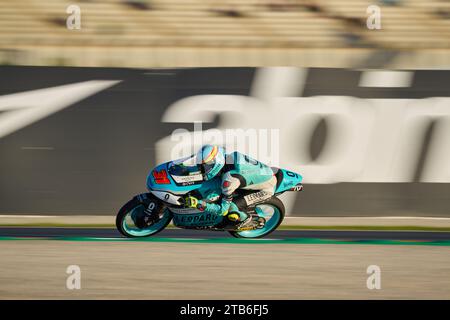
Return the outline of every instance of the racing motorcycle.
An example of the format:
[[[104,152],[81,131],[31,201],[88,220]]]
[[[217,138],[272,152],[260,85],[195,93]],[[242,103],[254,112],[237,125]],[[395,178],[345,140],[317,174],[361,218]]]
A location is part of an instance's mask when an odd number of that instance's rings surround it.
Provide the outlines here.
[[[161,231],[172,221],[174,226],[179,228],[203,230],[227,231],[233,236],[239,238],[258,238],[266,236],[277,228],[283,220],[285,215],[285,209],[283,203],[277,196],[287,191],[299,191],[303,189],[301,175],[291,171],[274,167],[272,169],[277,181],[274,195],[263,191],[238,189],[233,196],[233,201],[241,211],[251,215],[254,223],[245,226],[235,225],[231,226],[223,224],[223,217],[198,210],[197,208],[184,208],[184,198],[190,195],[198,197],[200,190],[206,190],[208,194],[212,194],[208,201],[220,201],[221,187],[221,177],[205,181],[201,172],[195,164],[190,163],[191,158],[186,158],[161,164],[151,170],[147,178],[147,187],[149,192],[137,195],[125,204],[119,211],[116,218],[117,229],[126,237],[145,237],[154,235]]]

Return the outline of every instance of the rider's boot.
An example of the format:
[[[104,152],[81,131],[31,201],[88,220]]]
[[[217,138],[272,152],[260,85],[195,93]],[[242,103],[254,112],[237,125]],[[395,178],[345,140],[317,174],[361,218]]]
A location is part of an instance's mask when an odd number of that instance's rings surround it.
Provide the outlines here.
[[[251,223],[252,219],[253,218],[249,215],[245,213],[233,211],[233,212],[228,213],[225,217],[231,225],[240,225],[240,227],[245,226],[246,226]]]
[[[238,207],[233,203],[232,203],[229,210],[228,214],[224,217],[227,221],[228,222],[227,224],[231,226],[239,226],[239,228],[250,226],[252,223],[252,216],[238,209]]]

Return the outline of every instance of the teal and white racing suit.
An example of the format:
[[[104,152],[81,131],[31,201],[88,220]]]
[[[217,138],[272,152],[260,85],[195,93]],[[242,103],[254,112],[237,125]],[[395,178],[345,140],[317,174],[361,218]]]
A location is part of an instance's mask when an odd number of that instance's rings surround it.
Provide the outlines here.
[[[249,216],[244,212],[240,211],[233,201],[233,193],[238,189],[261,191],[265,191],[269,196],[273,195],[277,181],[273,171],[270,167],[244,154],[238,152],[234,152],[226,155],[226,163],[221,172],[220,179],[222,193],[220,201],[215,203],[207,201],[209,195],[203,195],[203,200],[199,200],[197,208],[208,213],[225,216],[231,221],[245,221]]]

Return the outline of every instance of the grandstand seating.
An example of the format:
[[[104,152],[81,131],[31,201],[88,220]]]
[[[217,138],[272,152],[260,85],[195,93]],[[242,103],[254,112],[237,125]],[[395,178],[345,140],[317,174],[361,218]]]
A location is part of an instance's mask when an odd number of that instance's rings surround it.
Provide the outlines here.
[[[69,48],[93,48],[104,49],[131,48],[143,50],[158,48],[178,48],[281,49],[306,49],[368,48],[382,50],[450,49],[450,0],[400,0],[396,1],[344,0],[323,0],[313,1],[291,0],[97,0],[68,1],[64,0],[0,0],[0,51],[23,50],[27,48],[48,48],[54,50]],[[67,30],[66,25],[66,7],[75,3],[81,7],[81,30]],[[367,7],[374,3],[381,7],[382,30],[370,30],[366,28]]]

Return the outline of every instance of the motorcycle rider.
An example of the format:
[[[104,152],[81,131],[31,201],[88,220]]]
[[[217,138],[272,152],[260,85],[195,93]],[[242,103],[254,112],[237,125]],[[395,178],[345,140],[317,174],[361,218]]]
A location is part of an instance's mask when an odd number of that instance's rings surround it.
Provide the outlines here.
[[[205,181],[220,177],[222,194],[219,203],[212,203],[204,200],[189,196],[184,199],[184,206],[187,208],[196,208],[202,211],[223,216],[225,224],[236,225],[240,224],[241,228],[251,224],[252,220],[251,215],[239,210],[237,206],[233,201],[233,193],[239,188],[249,190],[262,190],[266,192],[269,197],[273,195],[277,181],[273,171],[270,167],[246,155],[236,151],[226,155],[224,148],[216,145],[203,145],[196,155],[196,160]]]

